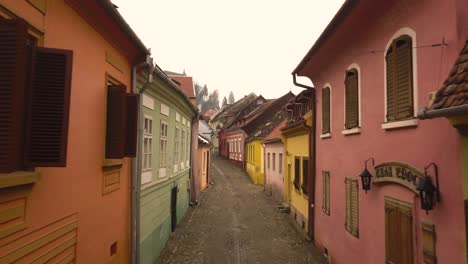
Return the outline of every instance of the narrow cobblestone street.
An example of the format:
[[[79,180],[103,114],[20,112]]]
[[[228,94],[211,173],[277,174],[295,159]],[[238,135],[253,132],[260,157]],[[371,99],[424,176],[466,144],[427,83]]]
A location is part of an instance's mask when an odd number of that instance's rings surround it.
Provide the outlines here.
[[[305,240],[294,226],[288,215],[280,212],[278,208],[279,205],[268,196],[264,194],[262,186],[253,185],[248,177],[244,172],[227,161],[214,158],[211,166],[212,172],[211,185],[202,193],[200,205],[190,209],[173,234],[157,262],[178,264],[187,263],[239,264],[250,263],[274,263],[283,264],[320,263],[318,255],[312,247],[311,243]]]

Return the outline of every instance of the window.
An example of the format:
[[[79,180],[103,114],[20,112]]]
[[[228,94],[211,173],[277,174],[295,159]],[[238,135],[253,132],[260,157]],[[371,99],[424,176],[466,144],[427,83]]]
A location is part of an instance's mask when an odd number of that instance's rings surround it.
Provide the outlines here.
[[[347,71],[346,70],[345,85],[345,129],[350,129],[359,127],[359,102],[358,73],[357,69],[352,69]]]
[[[186,159],[185,154],[186,156],[185,146],[186,148],[185,141],[185,136],[186,138],[185,134],[185,132],[186,134],[185,129],[182,129],[181,132],[182,133],[181,136],[181,162],[185,162]]]
[[[270,169],[270,153],[268,153],[267,156],[267,168]]]
[[[276,153],[273,153],[272,156],[272,168],[274,172],[276,168]]]
[[[387,51],[385,58],[386,62],[386,96],[387,102],[386,117],[386,121],[396,121],[411,118],[414,116],[413,100],[413,79],[412,56],[412,42],[411,37],[404,35],[392,41],[393,42]]]
[[[161,128],[160,143],[160,168],[166,168],[167,166],[167,147],[168,137],[167,139],[168,133],[168,124],[163,121],[161,121],[160,128]]]
[[[295,157],[294,170],[294,185],[296,190],[299,191],[300,187],[300,171],[301,159],[299,157]]]
[[[186,135],[186,158],[187,166],[189,166],[188,162],[190,155],[190,140],[189,136],[190,136],[189,130],[187,130]]]
[[[309,162],[308,158],[303,158],[302,163],[302,189],[303,193],[307,195],[308,194],[308,190],[309,172]]]
[[[0,56],[0,122],[1,126],[0,139],[0,173],[8,173],[38,166],[45,167],[65,167],[66,163],[70,95],[73,51],[67,50],[41,48],[36,46],[37,40],[28,34],[28,23],[21,19],[6,19],[0,18],[0,45],[2,52]]]
[[[145,116],[144,119],[143,143],[143,152],[142,159],[143,157],[142,163],[143,161],[142,170],[142,175],[141,184],[144,184],[151,181],[152,173],[152,162],[153,140],[153,131],[152,127],[153,125],[151,117]]]
[[[325,214],[330,215],[330,172],[328,171],[322,171],[323,185],[322,195],[323,199],[322,204],[322,210]]]
[[[283,162],[282,164],[283,158],[283,154],[281,153],[279,153],[279,173],[282,173],[283,167]]]
[[[346,213],[345,226],[347,231],[356,237],[359,237],[359,224],[358,191],[358,180],[346,177],[345,182],[345,190],[346,202],[345,207]]]
[[[180,130],[177,126],[175,129],[174,142],[174,153],[173,160],[174,168],[174,172],[176,172],[178,171],[179,155],[179,150],[180,144],[179,146],[180,134]]]
[[[322,89],[322,134],[327,134],[331,133],[331,91],[330,87],[326,87]]]

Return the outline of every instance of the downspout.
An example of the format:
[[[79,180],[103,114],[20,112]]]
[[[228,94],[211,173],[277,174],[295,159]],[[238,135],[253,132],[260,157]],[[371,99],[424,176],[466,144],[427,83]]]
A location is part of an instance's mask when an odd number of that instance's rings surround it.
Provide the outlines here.
[[[309,129],[309,158],[311,161],[309,164],[309,172],[311,172],[311,178],[309,181],[308,186],[310,195],[308,204],[309,208],[309,236],[312,241],[314,241],[315,233],[314,226],[315,228],[315,215],[314,211],[315,203],[315,192],[316,186],[315,182],[317,173],[316,172],[316,91],[314,87],[298,83],[296,79],[296,73],[294,72],[292,73],[293,79],[293,84],[298,87],[304,88],[312,92],[311,98],[312,104],[312,124]]]
[[[440,117],[450,117],[454,116],[465,115],[468,111],[468,105],[464,104],[466,105],[462,105],[448,108],[433,110],[427,110],[427,108],[425,108],[421,109],[418,113],[418,118],[423,119],[430,119]]]
[[[191,128],[191,137],[192,143],[191,141],[190,162],[189,178],[190,183],[189,200],[189,204],[190,206],[194,206],[198,204],[198,194],[197,190],[198,182],[198,177],[195,178],[195,176],[199,176],[197,171],[196,173],[195,170],[198,170],[198,165],[200,164],[195,164],[194,161],[195,157],[198,153],[193,153],[198,150],[198,148],[194,148],[195,144],[198,144],[198,122],[200,114],[198,112],[193,118],[191,121],[192,123]],[[197,131],[194,130],[197,129]]]
[[[139,95],[138,114],[137,143],[137,151],[136,157],[132,159],[132,170],[131,179],[132,183],[131,190],[131,263],[136,264],[140,263],[140,249],[139,245],[140,237],[140,192],[142,163],[137,161],[141,160],[141,155],[140,148],[142,143],[143,129],[142,127],[143,123],[143,93],[152,81],[152,79],[154,68],[153,60],[148,53],[145,61],[135,65],[132,68],[132,92]],[[148,78],[139,91],[137,87],[137,69],[144,66],[149,66]]]

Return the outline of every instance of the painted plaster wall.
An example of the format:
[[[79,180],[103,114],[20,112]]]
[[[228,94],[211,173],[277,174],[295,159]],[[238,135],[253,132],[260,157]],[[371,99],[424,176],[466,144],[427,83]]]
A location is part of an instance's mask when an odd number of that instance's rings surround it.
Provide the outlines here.
[[[285,168],[284,159],[284,145],[281,143],[274,143],[270,144],[265,144],[265,157],[268,157],[269,152],[272,160],[273,158],[273,153],[276,153],[275,169],[273,169],[272,162],[270,168],[266,167],[265,170],[265,188],[267,193],[273,196],[274,199],[279,202],[283,202],[284,198],[284,172]],[[282,165],[282,169],[280,172],[280,154],[282,154],[283,158],[281,161]]]
[[[171,189],[176,186],[179,188],[177,196],[177,223],[179,223],[185,214],[189,206],[189,188],[188,183],[189,181],[188,172],[183,172],[167,181],[143,190],[140,201],[141,210],[140,241],[140,263],[145,264],[154,263],[155,261],[166,244],[171,232],[171,213],[170,209],[171,199]]]
[[[414,76],[417,86],[417,108],[427,104],[428,93],[438,88],[450,69],[465,40],[455,37],[454,1],[396,1],[392,3],[384,3],[378,8],[367,8],[372,1],[363,1],[361,6],[354,10],[354,19],[345,23],[323,48],[314,60],[314,68],[307,69],[307,74],[318,89],[317,98],[321,99],[321,88],[327,83],[331,84],[332,103],[331,138],[322,139],[317,135],[316,223],[315,227],[316,243],[319,248],[327,247],[334,263],[348,263],[355,260],[364,263],[383,263],[385,259],[385,221],[384,198],[388,196],[413,204],[414,244],[415,263],[423,262],[422,251],[421,221],[427,221],[435,224],[437,240],[436,250],[439,263],[464,263],[464,225],[462,179],[461,146],[458,134],[445,119],[419,120],[416,127],[388,130],[381,129],[385,119],[384,97],[384,52],[373,53],[364,51],[383,50],[397,31],[405,27],[411,28],[416,34],[415,46],[440,43],[444,37],[449,46],[413,49],[417,66]],[[432,161],[439,165],[440,184],[442,200],[429,215],[420,209],[419,198],[412,192],[398,184],[374,185],[367,195],[359,190],[359,239],[345,231],[345,192],[344,177],[356,177],[363,169],[363,162],[370,157],[375,158],[376,162],[400,161],[421,169]],[[344,71],[353,63],[358,64],[361,70],[362,130],[360,134],[345,136],[340,133],[344,127]],[[330,217],[322,212],[322,170],[330,170]],[[317,100],[318,117],[321,117],[321,101]],[[319,123],[317,131],[322,131]],[[334,59],[330,60],[331,53]]]
[[[300,134],[286,137],[285,142],[285,147],[287,155],[286,158],[287,164],[290,165],[290,173],[287,184],[287,188],[289,188],[291,212],[294,217],[295,212],[298,216],[296,220],[300,226],[303,220],[307,227],[308,221],[308,200],[307,196],[303,194],[301,188],[297,191],[294,186],[295,157],[308,157],[309,150],[308,149],[308,134]],[[299,184],[302,185],[302,176]]]
[[[232,132],[227,132],[227,135],[226,135],[228,143],[227,146],[227,151],[228,153],[227,158],[233,161],[236,165],[241,166],[245,165],[244,164],[244,158],[245,149],[244,151],[245,145],[245,140],[247,136],[243,131],[236,131]],[[238,147],[229,149],[229,141],[234,142],[232,143],[238,144]]]
[[[171,232],[170,198],[171,190],[174,186],[179,188],[177,200],[177,215],[178,223],[184,215],[189,205],[189,176],[190,166],[189,161],[190,157],[188,147],[190,148],[191,142],[185,142],[185,158],[181,161],[181,141],[179,141],[179,160],[178,164],[174,164],[175,132],[176,127],[186,132],[186,139],[191,139],[190,134],[192,128],[190,124],[194,114],[188,111],[188,103],[171,87],[158,78],[154,80],[145,91],[145,95],[147,104],[143,108],[143,115],[152,120],[153,141],[152,158],[152,169],[150,170],[151,176],[150,180],[142,185],[142,191],[140,201],[140,259],[141,263],[154,263],[160,252],[164,247]],[[167,143],[166,175],[160,172],[160,154],[161,122],[168,124]],[[161,105],[166,105],[169,109],[169,115],[162,114]],[[145,79],[145,76],[139,76],[138,83],[138,87],[142,86]],[[153,104],[149,103],[152,99]]]
[[[123,164],[120,170],[120,189],[103,196],[103,166],[105,142],[106,105],[107,91],[105,84],[106,73],[126,85],[129,91],[131,84],[131,64],[126,58],[87,23],[63,1],[47,1],[47,14],[44,16],[26,1],[8,0],[1,0],[0,4],[24,19],[38,29],[44,32],[44,47],[70,49],[74,52],[68,137],[67,158],[67,166],[63,168],[36,168],[42,175],[42,179],[32,187],[31,204],[28,210],[29,223],[27,228],[14,234],[32,239],[40,239],[33,231],[48,227],[54,222],[72,215],[77,215],[77,223],[76,262],[81,263],[108,263],[112,261],[127,263],[130,258],[130,159],[126,158],[122,160]],[[123,62],[121,72],[106,62],[106,52],[111,52]],[[111,258],[109,248],[116,241],[118,245],[117,254]]]
[[[246,149],[249,149],[249,145],[253,147],[253,159],[249,159],[246,163],[246,169],[253,183],[259,185],[263,185],[264,183],[264,175],[262,171],[263,163],[262,147],[262,143],[261,140],[254,140],[247,143]],[[245,154],[248,155],[248,153]]]

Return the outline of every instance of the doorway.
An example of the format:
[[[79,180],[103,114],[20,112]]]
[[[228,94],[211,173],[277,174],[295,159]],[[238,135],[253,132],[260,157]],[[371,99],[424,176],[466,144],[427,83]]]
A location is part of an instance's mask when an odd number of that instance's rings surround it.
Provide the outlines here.
[[[386,252],[386,263],[391,264],[409,264],[413,263],[413,218],[412,213],[414,205],[391,198],[385,197],[385,220]]]
[[[177,224],[177,197],[178,187],[176,186],[171,189],[171,228],[172,232],[174,232]]]

